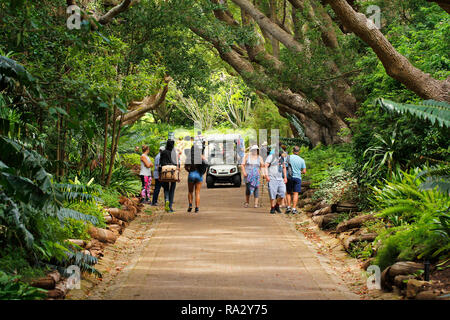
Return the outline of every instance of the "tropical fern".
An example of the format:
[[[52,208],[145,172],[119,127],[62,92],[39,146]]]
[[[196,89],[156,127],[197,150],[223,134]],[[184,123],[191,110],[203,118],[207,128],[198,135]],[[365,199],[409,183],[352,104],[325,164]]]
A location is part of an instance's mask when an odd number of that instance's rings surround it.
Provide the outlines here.
[[[403,114],[408,113],[420,119],[429,121],[433,124],[437,124],[441,127],[450,127],[450,104],[446,102],[443,102],[431,100],[422,101],[420,104],[411,104],[399,103],[386,99],[380,98],[375,101],[376,105],[380,105],[381,107],[389,112],[393,112]]]

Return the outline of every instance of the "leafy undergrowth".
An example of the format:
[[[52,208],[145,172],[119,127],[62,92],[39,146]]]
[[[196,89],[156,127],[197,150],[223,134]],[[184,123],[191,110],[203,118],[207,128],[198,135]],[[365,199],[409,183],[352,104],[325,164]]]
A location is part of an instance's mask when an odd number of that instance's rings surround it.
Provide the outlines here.
[[[424,181],[418,176],[420,171],[416,169],[408,172],[400,171],[389,180],[385,181],[380,187],[373,187],[374,193],[373,204],[379,211],[378,217],[382,218],[387,224],[387,228],[381,233],[377,239],[380,243],[380,247],[377,251],[376,262],[382,269],[400,260],[420,260],[425,259],[437,261],[450,255],[450,195],[434,190],[420,190],[420,184]]]
[[[365,241],[352,243],[348,251],[352,257],[364,260],[374,258],[373,263],[379,265],[382,270],[398,261],[419,261],[430,260],[433,264],[450,258],[450,198],[445,188],[435,188],[445,184],[443,178],[448,171],[447,167],[430,170],[426,167],[422,168],[414,168],[404,171],[397,169],[393,170],[391,174],[378,181],[376,186],[358,185],[351,172],[352,159],[347,145],[331,147],[317,147],[311,150],[302,149],[302,156],[306,161],[308,173],[304,180],[311,179],[316,190],[313,196],[314,200],[323,199],[330,204],[342,201],[348,201],[358,204],[360,197],[366,197],[363,213],[375,213],[376,219],[365,222],[362,227],[365,233],[375,233],[379,235],[374,242]],[[337,217],[328,227],[335,228],[340,222],[353,218],[353,213],[340,213]],[[430,172],[434,174],[430,180]]]

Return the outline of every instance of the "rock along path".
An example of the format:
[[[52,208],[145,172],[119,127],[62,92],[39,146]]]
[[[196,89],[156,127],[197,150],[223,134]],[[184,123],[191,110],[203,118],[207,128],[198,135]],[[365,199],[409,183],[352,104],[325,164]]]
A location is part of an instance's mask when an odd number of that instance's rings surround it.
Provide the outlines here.
[[[266,299],[356,299],[360,298],[341,283],[337,275],[332,273],[309,246],[303,235],[296,231],[281,214],[272,215],[268,213],[267,190],[263,195],[264,208],[243,208],[244,188],[220,187],[208,190],[204,185],[201,194],[201,205],[199,213],[187,213],[187,187],[185,179],[177,186],[175,204],[176,213],[165,213],[152,225],[153,231],[151,237],[145,242],[138,257],[115,279],[114,283],[104,288],[101,299]],[[90,297],[98,300],[99,296],[94,294]]]

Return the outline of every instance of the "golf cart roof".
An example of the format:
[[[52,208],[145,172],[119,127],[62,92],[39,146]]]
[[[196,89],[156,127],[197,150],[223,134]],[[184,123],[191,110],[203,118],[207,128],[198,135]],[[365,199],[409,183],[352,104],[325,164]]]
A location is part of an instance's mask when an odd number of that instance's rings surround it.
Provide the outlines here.
[[[207,136],[206,139],[208,142],[213,141],[217,141],[219,142],[233,140],[238,140],[242,138],[240,134],[215,134],[213,135]]]

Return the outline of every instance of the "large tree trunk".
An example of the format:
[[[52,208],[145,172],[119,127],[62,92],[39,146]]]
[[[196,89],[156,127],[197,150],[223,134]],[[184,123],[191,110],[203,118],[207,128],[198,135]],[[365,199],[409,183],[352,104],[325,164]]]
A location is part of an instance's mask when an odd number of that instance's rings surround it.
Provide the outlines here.
[[[309,99],[301,92],[295,92],[282,85],[275,89],[266,84],[274,82],[271,78],[273,72],[282,72],[284,67],[282,62],[265,50],[264,39],[255,29],[255,34],[261,39],[257,45],[245,45],[250,61],[236,50],[228,50],[226,45],[203,30],[192,28],[193,31],[214,45],[222,59],[234,68],[243,78],[247,82],[271,98],[282,112],[296,115],[302,122],[305,128],[305,133],[314,146],[319,142],[328,144],[346,141],[350,138],[345,138],[338,136],[340,130],[348,127],[345,118],[354,116],[356,108],[356,99],[351,95],[349,85],[338,76],[332,86],[324,90],[324,96],[313,101]],[[232,0],[242,8],[241,13],[243,24],[248,26],[252,20],[259,20],[258,24],[262,31],[268,34],[296,52],[301,52],[304,48],[293,36],[268,18],[248,1],[242,0]],[[216,10],[215,16],[231,27],[239,26],[229,12]],[[335,74],[340,73],[333,61],[326,61]],[[333,38],[334,31],[329,31],[329,38]],[[249,61],[256,62],[260,66],[253,66]],[[330,48],[334,49],[338,45],[331,43]]]
[[[108,136],[109,116],[109,110],[110,109],[106,108],[105,113],[105,117],[104,136],[103,155],[102,160],[101,179],[102,183],[104,181],[106,166],[106,158],[107,146]]]
[[[328,2],[336,14],[345,26],[353,32],[372,48],[382,63],[388,75],[402,83],[409,89],[424,99],[431,99],[450,102],[450,77],[444,81],[436,80],[428,74],[415,67],[409,62],[407,58],[400,54],[384,36],[363,13],[358,13],[344,0],[333,0]]]
[[[112,174],[113,164],[114,166],[115,154],[115,141],[117,122],[116,118],[117,110],[117,106],[114,106],[113,114],[111,118],[113,123],[112,131],[111,136],[111,143],[110,158],[109,169],[107,177],[105,184],[107,186],[109,186]],[[120,131],[120,123],[119,126],[119,130],[117,131]]]
[[[272,99],[279,106],[284,106],[283,111],[297,115],[305,127],[305,133],[313,145],[320,143],[330,144],[347,141],[346,139],[338,135],[339,131],[344,128],[348,128],[347,124],[341,119],[329,102],[320,105],[306,98],[305,94],[293,92],[290,89],[281,87],[276,89],[272,88],[266,84],[271,82],[263,72],[255,69],[251,63],[234,50],[218,40],[213,38],[204,31],[194,27],[190,27],[194,32],[213,44],[219,53],[220,57],[237,71],[243,78],[247,82],[252,85],[258,90],[264,93]]]

